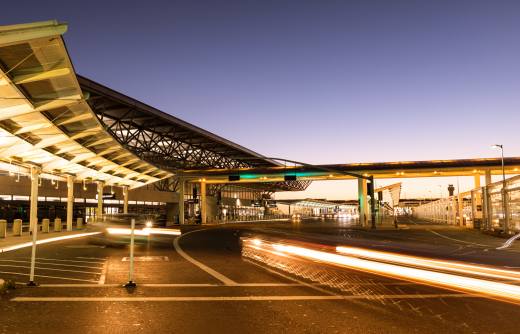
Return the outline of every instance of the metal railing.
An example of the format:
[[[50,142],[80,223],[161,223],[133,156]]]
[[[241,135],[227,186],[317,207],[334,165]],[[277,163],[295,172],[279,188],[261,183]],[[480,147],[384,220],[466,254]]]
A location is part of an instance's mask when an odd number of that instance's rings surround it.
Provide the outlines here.
[[[505,231],[508,233],[516,233],[520,232],[520,175],[505,180],[505,184],[501,181],[494,183],[459,194],[421,205],[413,209],[413,217],[432,222],[441,223],[492,231]]]

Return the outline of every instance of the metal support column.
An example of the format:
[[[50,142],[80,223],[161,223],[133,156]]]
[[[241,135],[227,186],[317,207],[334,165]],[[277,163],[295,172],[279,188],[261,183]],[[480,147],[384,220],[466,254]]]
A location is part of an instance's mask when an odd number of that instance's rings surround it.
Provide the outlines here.
[[[182,178],[179,178],[179,215],[178,213],[179,220],[179,224],[184,224],[185,217],[184,216],[185,211],[184,204],[185,183],[185,180]]]
[[[103,190],[104,184],[102,181],[98,181],[97,186],[97,190],[98,202],[96,214],[96,221],[100,221],[102,217],[103,213]]]
[[[370,187],[368,187],[369,192],[368,194],[370,197],[370,208],[371,224],[371,228],[374,229],[376,228],[376,201],[374,191],[374,180],[373,176],[370,176]]]
[[[128,213],[128,190],[129,192],[128,186],[123,186],[123,213],[126,214]]]
[[[463,198],[462,194],[459,193],[458,198],[458,208],[459,220],[458,225],[462,227],[463,225],[464,220],[463,219]]]
[[[358,200],[359,204],[358,208],[359,216],[359,222],[361,226],[366,227],[367,225],[368,214],[367,191],[367,180],[362,178],[358,178]]]
[[[36,285],[34,281],[35,271],[36,247],[38,227],[37,213],[38,203],[38,195],[39,179],[40,170],[35,167],[31,167],[31,183],[30,206],[30,226],[32,226],[32,246],[31,259],[30,276],[28,284],[30,286],[34,286]]]
[[[201,220],[201,224],[206,224],[207,222],[207,207],[206,188],[206,184],[204,181],[200,182],[200,210]]]
[[[74,192],[74,177],[71,175],[67,175],[67,208],[66,221],[67,231],[72,231],[73,225],[73,214]]]
[[[491,170],[486,170],[485,173],[485,184],[486,186],[492,183],[492,177]]]
[[[490,230],[491,228],[491,215],[489,203],[488,189],[487,185],[482,188],[482,196],[483,202],[482,200],[483,216],[483,229],[486,230]]]

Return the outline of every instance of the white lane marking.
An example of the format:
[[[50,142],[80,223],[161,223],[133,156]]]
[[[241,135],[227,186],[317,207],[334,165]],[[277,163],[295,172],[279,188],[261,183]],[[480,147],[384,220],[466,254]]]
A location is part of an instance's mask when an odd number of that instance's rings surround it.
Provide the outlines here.
[[[98,284],[101,285],[105,284],[107,271],[108,269],[108,261],[105,261],[103,265],[103,267]]]
[[[55,266],[70,267],[83,268],[92,269],[96,269],[100,270],[104,268],[102,267],[95,267],[79,265],[68,264],[56,263],[46,262],[36,261],[36,264],[49,265]],[[16,260],[4,259],[0,259],[0,262],[4,262],[21,263],[32,263],[29,261]]]
[[[81,259],[97,260],[103,261],[109,259],[106,257],[76,257],[74,258]]]
[[[199,296],[145,297],[16,297],[10,300],[16,302],[193,302],[240,301],[300,301],[323,300],[345,300],[368,299],[414,299],[437,298],[482,298],[481,296],[461,294],[405,294],[401,295],[336,295],[332,296],[328,295],[294,295],[282,296],[278,295],[262,296]]]
[[[35,277],[39,277],[57,279],[74,281],[89,282],[97,283],[97,281],[81,279],[72,278],[60,277],[54,276],[40,275],[36,274]],[[1,274],[5,274],[23,276],[30,276],[30,275],[25,273],[11,272],[0,271]]]
[[[202,270],[209,274],[226,285],[234,286],[238,283],[232,280],[220,273],[198,261],[193,258],[183,251],[179,244],[179,240],[183,237],[192,233],[197,232],[202,230],[194,230],[196,231],[191,231],[181,235],[181,236],[174,239],[173,243],[174,247],[178,254],[188,261],[200,268]]]
[[[450,237],[447,236],[437,232],[428,228],[424,229],[440,237],[453,241],[480,246],[490,248],[488,247],[492,247],[489,245],[481,244],[467,241]],[[411,219],[408,221],[416,225],[419,225]]]
[[[138,287],[162,287],[160,288],[169,287],[173,288],[208,287],[218,287],[222,288],[239,287],[284,287],[301,286],[305,285],[294,283],[246,283],[242,284],[238,283],[234,286],[229,286],[220,284],[190,283],[182,284],[184,283],[141,283]],[[110,287],[120,287],[122,284],[105,284],[101,285],[97,284],[42,284],[38,287],[62,288],[85,287],[93,287],[97,288]]]
[[[520,238],[520,233],[516,235],[507,240],[502,246],[496,248],[497,250],[501,250],[510,247],[513,243],[513,242],[519,238]]]
[[[54,268],[40,267],[37,266],[34,268],[39,270],[54,271],[66,272],[77,273],[100,275],[100,272],[86,271],[82,271],[66,269],[58,269]],[[29,266],[13,265],[5,264],[0,264],[0,267],[20,268],[24,268],[28,269],[32,268]]]
[[[102,233],[100,232],[90,232],[88,233],[82,233],[51,238],[43,239],[37,241],[36,244],[41,245],[39,244],[53,243],[51,242],[61,241],[79,238],[94,235]],[[32,242],[26,242],[24,243],[8,246],[4,248],[0,248],[0,253],[16,250],[32,246]]]
[[[82,263],[97,264],[101,264],[104,262],[99,261],[93,262],[93,261],[75,260],[62,259],[46,258],[36,258],[36,260],[43,260],[52,261],[63,262]]]
[[[435,231],[430,229],[425,229],[428,231],[436,235],[446,239],[450,240],[467,244],[470,244],[485,247],[490,247],[489,245],[481,244],[467,241],[449,237],[439,233]]]

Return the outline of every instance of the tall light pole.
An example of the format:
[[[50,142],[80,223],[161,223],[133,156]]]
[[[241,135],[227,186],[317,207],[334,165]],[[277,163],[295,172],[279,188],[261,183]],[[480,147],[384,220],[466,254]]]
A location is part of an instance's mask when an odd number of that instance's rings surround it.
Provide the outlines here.
[[[504,152],[503,145],[501,144],[493,144],[492,148],[501,150],[501,157],[502,177],[503,175],[502,183],[503,181],[502,188],[502,202],[503,206],[504,222],[504,233],[508,235],[509,229],[509,219],[507,211],[506,189],[505,167],[504,164]]]

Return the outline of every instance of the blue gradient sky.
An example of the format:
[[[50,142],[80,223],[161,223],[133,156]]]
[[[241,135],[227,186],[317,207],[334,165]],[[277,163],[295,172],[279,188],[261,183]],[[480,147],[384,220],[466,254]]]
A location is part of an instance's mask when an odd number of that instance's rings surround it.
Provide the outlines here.
[[[517,156],[520,152],[518,136],[520,120],[520,1],[285,1],[281,0],[237,1],[143,1],[136,5],[127,5],[128,1],[20,1],[2,7],[0,25],[51,19],[69,22],[69,30],[64,37],[77,72],[268,156],[277,156],[313,163],[331,163],[483,157],[496,156],[497,152],[488,147],[495,142],[504,144],[507,156]],[[354,196],[352,181],[346,185],[315,183],[304,196],[339,198]],[[407,181],[405,191],[410,195],[420,195],[454,180],[431,179],[413,184]],[[458,181],[469,187],[467,180]]]

